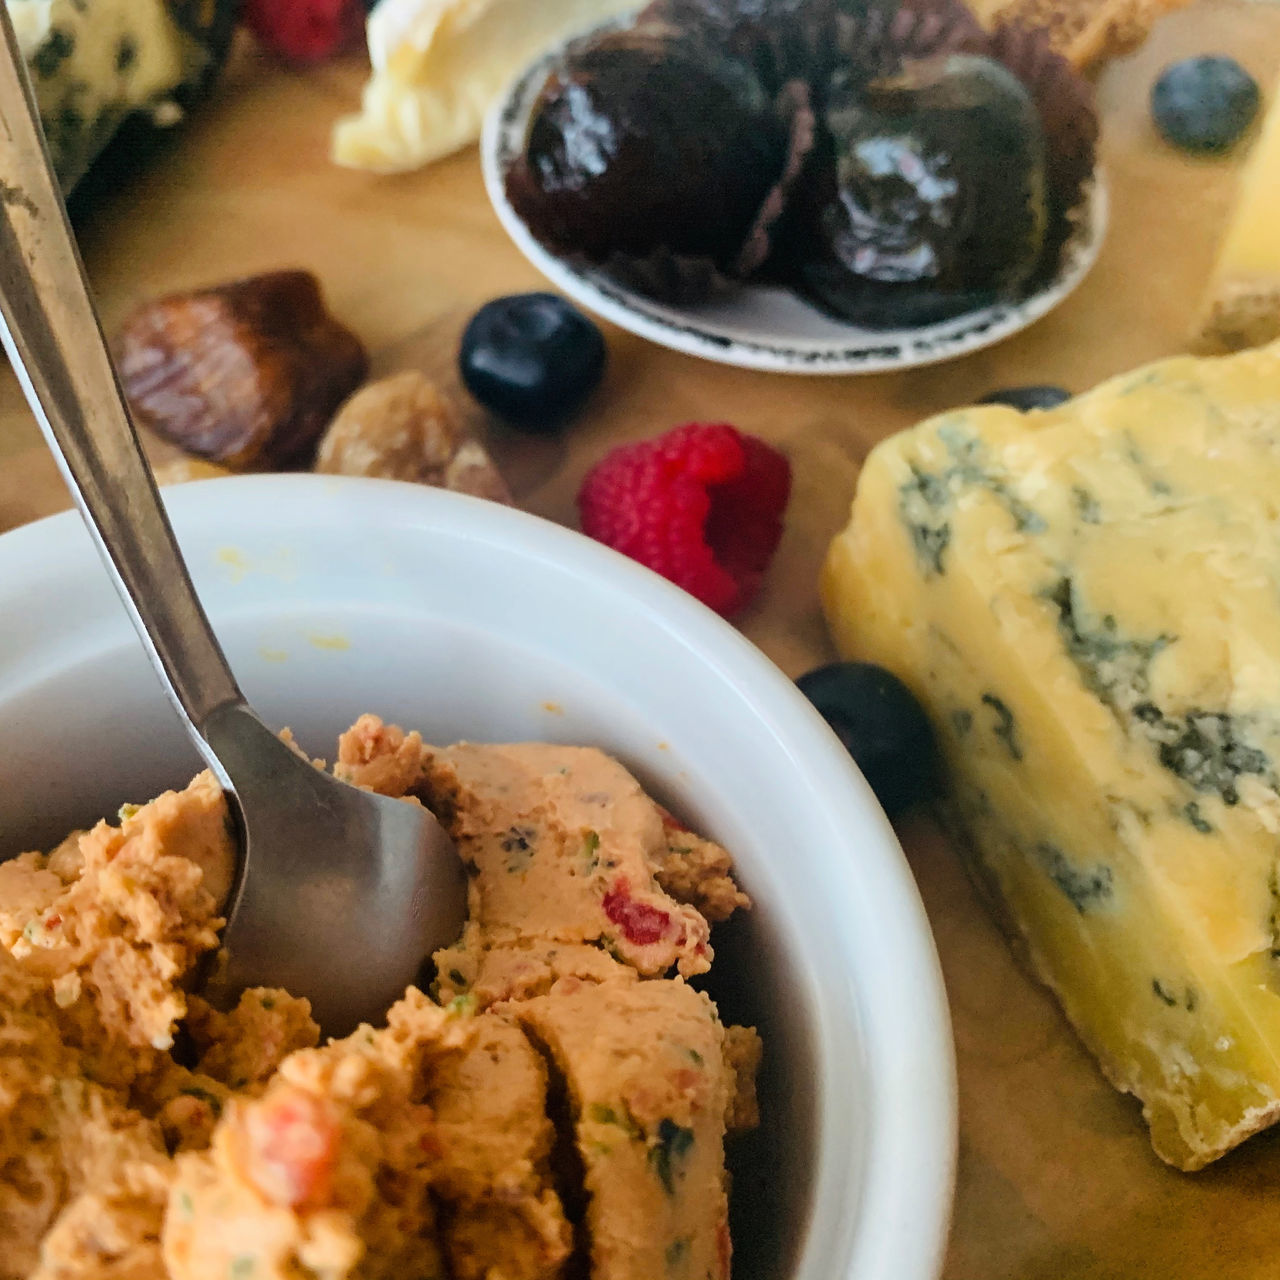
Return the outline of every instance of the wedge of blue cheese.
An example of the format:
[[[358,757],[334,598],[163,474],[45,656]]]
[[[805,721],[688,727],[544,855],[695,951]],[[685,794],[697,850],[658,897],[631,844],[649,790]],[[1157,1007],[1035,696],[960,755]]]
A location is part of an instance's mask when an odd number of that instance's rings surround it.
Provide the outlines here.
[[[74,184],[125,118],[134,111],[149,110],[163,123],[172,123],[181,112],[171,94],[198,70],[205,53],[181,28],[165,0],[6,0],[36,95],[54,165],[66,189]]]
[[[822,583],[825,611],[840,652],[890,667],[922,697],[940,733],[952,781],[950,807],[980,878],[1113,1085],[1139,1097],[1157,1154],[1180,1169],[1198,1170],[1280,1115],[1280,344],[1221,359],[1172,359],[1108,383],[1054,411],[1026,414],[995,406],[954,411],[890,439],[870,454],[859,481],[850,523],[830,547]]]

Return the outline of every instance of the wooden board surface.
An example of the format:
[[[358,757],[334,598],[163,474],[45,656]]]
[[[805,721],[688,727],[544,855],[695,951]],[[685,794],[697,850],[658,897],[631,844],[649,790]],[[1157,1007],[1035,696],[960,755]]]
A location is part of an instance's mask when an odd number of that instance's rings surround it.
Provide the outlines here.
[[[609,330],[611,361],[605,384],[564,440],[534,443],[494,429],[490,442],[523,507],[573,525],[573,497],[585,469],[610,446],[692,419],[729,421],[780,444],[791,456],[796,480],[786,536],[763,598],[741,628],[792,676],[830,658],[814,585],[826,542],[844,522],[860,460],[879,439],[919,418],[1005,385],[1052,381],[1080,390],[1109,375],[1183,348],[1239,167],[1238,160],[1192,162],[1161,145],[1150,124],[1145,100],[1156,72],[1171,59],[1193,52],[1232,52],[1270,86],[1280,65],[1280,7],[1203,0],[1166,20],[1137,56],[1107,68],[1098,86],[1114,215],[1108,241],[1095,272],[1067,304],[1025,334],[963,361],[903,374],[831,379],[753,374],[703,363]],[[1184,1176],[1162,1166],[1150,1152],[1135,1104],[1108,1089],[1046,995],[1021,975],[970,890],[951,849],[931,824],[919,818],[899,830],[935,928],[953,1010],[961,1089],[961,1167],[946,1280],[1195,1280],[1219,1276],[1248,1280],[1280,1274],[1280,1135],[1263,1135],[1200,1175]],[[540,285],[539,278],[506,240],[486,202],[474,150],[401,178],[380,178],[336,169],[327,160],[329,124],[355,102],[364,70],[357,59],[308,73],[285,72],[242,50],[216,103],[126,184],[82,214],[80,239],[109,329],[135,304],[157,293],[287,265],[308,266],[322,278],[333,309],[378,353],[378,366],[449,370],[461,322],[486,297]],[[0,372],[0,530],[50,512],[67,500],[8,370]]]

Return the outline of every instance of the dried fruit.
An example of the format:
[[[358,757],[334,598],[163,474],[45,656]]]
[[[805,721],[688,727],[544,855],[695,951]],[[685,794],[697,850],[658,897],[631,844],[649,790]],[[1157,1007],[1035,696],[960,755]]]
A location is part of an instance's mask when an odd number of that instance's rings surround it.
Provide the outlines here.
[[[1044,256],[1035,280],[1047,281],[1059,267],[1061,251],[1076,227],[1086,191],[1095,171],[1099,128],[1093,88],[1052,45],[1050,34],[1043,29],[1004,24],[989,33],[987,53],[1015,75],[1033,98],[1045,135],[1045,196],[1048,214]]]
[[[727,275],[744,274],[759,264],[768,248],[764,226],[781,210],[778,188],[798,169],[796,150],[810,145],[813,119],[806,102],[778,104],[747,66],[662,24],[606,34],[570,51],[560,69],[550,77],[531,113],[524,153],[507,175],[507,196],[536,237],[554,251],[580,255],[597,264],[619,257],[642,258],[661,252],[705,260]]]
[[[124,388],[137,421],[189,453],[235,468],[280,466],[304,460],[339,405],[365,378],[368,358],[359,340],[326,311],[317,280],[308,271],[277,271],[207,289],[171,295],[142,306],[126,321],[116,341],[117,362]]]
[[[640,16],[640,23],[664,22],[729,53],[732,57],[750,65],[768,92],[777,93],[790,79],[805,79],[818,88],[833,63],[837,38],[837,0],[653,0]]]
[[[676,305],[696,304],[737,281],[758,278],[789,286],[838,317],[872,328],[917,327],[1025,296],[1053,280],[1080,220],[1095,161],[1097,122],[1090,87],[1054,49],[1046,32],[1007,24],[985,29],[963,0],[651,0],[629,28],[588,36],[570,46],[531,108],[524,148],[506,174],[506,195],[533,235],[551,252],[603,270],[624,287]]]
[[[873,327],[932,323],[1014,294],[1029,280],[1041,258],[1047,222],[1044,134],[1033,99],[1015,76],[992,58],[958,54],[906,64],[898,75],[858,87],[833,104],[827,117],[832,149],[829,191],[817,217],[822,252],[802,267],[804,281],[823,305],[844,318]]]
[[[764,442],[725,424],[693,423],[647,441],[620,447],[609,454],[586,476],[578,497],[582,531],[658,572],[725,616],[738,612],[753,599],[781,539],[783,516],[790,492],[790,466],[786,457]]]
[[[319,472],[410,481],[449,489],[505,503],[512,501],[509,490],[481,443],[466,430],[452,405],[435,384],[418,371],[408,371],[364,386],[341,407],[324,435],[317,454],[315,470]]]

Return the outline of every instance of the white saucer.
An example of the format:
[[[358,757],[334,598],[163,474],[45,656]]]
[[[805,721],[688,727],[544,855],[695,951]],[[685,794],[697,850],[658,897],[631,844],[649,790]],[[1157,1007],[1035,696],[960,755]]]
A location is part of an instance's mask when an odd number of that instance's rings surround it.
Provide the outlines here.
[[[538,58],[514,82],[489,111],[480,145],[486,189],[499,219],[520,250],[556,286],[575,301],[622,328],[668,347],[713,361],[753,369],[802,374],[850,374],[898,370],[951,359],[991,345],[1031,325],[1061,303],[1080,283],[1097,259],[1108,221],[1107,189],[1100,172],[1096,174],[1078,230],[1063,252],[1060,270],[1047,286],[1017,303],[997,304],[941,323],[909,329],[871,330],[838,321],[819,311],[787,289],[746,283],[728,294],[693,306],[671,306],[639,294],[599,271],[571,264],[540,246],[506,198],[504,174],[523,149],[527,118],[536,96],[569,42],[565,41]]]

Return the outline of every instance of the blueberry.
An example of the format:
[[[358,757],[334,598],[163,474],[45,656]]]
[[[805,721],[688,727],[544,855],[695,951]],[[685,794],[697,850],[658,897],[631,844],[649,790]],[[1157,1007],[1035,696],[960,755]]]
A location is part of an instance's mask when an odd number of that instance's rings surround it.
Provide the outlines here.
[[[894,675],[873,663],[837,662],[810,671],[796,683],[844,743],[887,814],[892,818],[936,789],[938,776],[937,751],[933,731],[923,709],[908,688]]]
[[[1224,152],[1236,143],[1248,128],[1257,113],[1260,97],[1257,82],[1233,59],[1218,54],[1190,58],[1171,65],[1158,78],[1151,92],[1151,108],[1155,124],[1167,141],[1185,150],[1200,153]]]
[[[1052,409],[1070,399],[1072,394],[1065,389],[1054,385],[1029,385],[997,390],[979,399],[978,404],[998,404],[1010,406],[1021,411]]]
[[[463,335],[459,359],[461,376],[469,391],[479,402],[512,425],[534,433],[550,432],[572,417],[601,379],[606,357],[605,341],[599,328],[562,298],[551,293],[528,293],[497,298],[485,304],[470,321]]]

